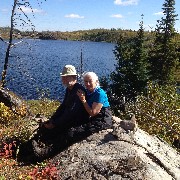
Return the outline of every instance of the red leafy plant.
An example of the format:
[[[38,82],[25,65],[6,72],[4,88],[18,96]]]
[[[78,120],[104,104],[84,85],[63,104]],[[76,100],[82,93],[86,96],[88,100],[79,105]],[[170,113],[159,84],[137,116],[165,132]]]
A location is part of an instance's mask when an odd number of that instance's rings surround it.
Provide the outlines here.
[[[0,149],[0,157],[4,157],[9,158],[14,157],[16,153],[16,148],[17,144],[16,146],[16,141],[12,141],[12,142],[8,144],[9,143],[3,142],[3,147],[4,148]]]
[[[45,167],[35,167],[30,173],[29,171],[29,175],[33,180],[38,179],[43,179],[56,180],[58,176],[58,171],[59,171],[55,165],[50,163]]]

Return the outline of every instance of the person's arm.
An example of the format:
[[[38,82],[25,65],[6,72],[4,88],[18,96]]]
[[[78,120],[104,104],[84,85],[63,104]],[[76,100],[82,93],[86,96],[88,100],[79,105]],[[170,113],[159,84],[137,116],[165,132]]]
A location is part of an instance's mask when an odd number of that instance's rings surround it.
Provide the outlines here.
[[[103,105],[101,103],[93,102],[92,107],[92,108],[89,106],[87,102],[85,97],[85,93],[83,91],[79,90],[78,89],[77,94],[79,97],[79,98],[83,104],[84,107],[90,116],[94,116],[98,114],[100,111]]]
[[[90,107],[86,101],[82,102],[84,106],[84,107],[90,116],[92,116],[92,117],[98,114],[100,111],[102,107],[102,105],[103,104],[94,102],[91,109],[91,107]]]
[[[65,108],[65,101],[67,97],[67,88],[65,94],[63,101],[57,109],[50,118],[49,120],[51,121],[52,120],[57,118],[64,112]]]
[[[53,114],[48,121],[42,124],[43,125],[47,128],[50,129],[54,128],[55,126],[53,122],[54,122],[57,118],[58,120],[61,115],[65,110],[65,100],[67,96],[67,88],[66,91],[64,99],[62,103]]]

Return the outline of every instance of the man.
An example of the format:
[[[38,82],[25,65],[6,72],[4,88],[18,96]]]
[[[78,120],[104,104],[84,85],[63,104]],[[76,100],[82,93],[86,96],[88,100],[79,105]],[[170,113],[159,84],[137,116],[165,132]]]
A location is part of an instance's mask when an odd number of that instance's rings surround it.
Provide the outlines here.
[[[80,126],[88,121],[89,116],[84,107],[77,94],[77,91],[80,89],[85,92],[84,87],[77,82],[77,73],[75,67],[71,65],[65,65],[62,72],[60,75],[61,76],[63,85],[66,87],[66,91],[64,99],[62,103],[56,111],[48,121],[42,124],[38,131],[29,141],[24,143],[20,146],[19,151],[18,157],[19,161],[27,161],[33,162],[40,161],[48,157],[56,152],[61,149],[67,147],[70,142],[69,137],[71,138],[68,133],[71,128],[75,127]]]
[[[61,76],[63,85],[67,88],[66,89],[65,97],[62,103],[56,111],[49,120],[48,122],[44,123],[45,128],[50,129],[52,129],[56,127],[60,129],[58,130],[64,130],[70,127],[85,123],[89,116],[84,107],[77,94],[78,89],[85,91],[84,87],[78,83],[77,82],[77,73],[75,67],[71,65],[65,65],[62,72],[60,75]]]

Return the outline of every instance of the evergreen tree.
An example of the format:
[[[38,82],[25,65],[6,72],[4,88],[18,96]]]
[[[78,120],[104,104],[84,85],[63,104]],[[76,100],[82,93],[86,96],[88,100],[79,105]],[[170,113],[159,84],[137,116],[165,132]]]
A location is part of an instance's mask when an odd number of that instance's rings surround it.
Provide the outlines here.
[[[143,24],[143,14],[142,16],[142,20],[139,25],[140,27],[137,33],[137,37],[135,39],[135,48],[133,56],[134,62],[134,70],[137,83],[135,81],[135,88],[138,93],[145,92],[145,88],[149,79],[149,64],[147,60],[148,54],[148,50],[147,44],[145,40]]]
[[[155,31],[155,38],[151,53],[149,57],[150,57],[151,68],[152,80],[158,81],[159,84],[166,84],[171,83],[174,81],[174,77],[178,61],[178,54],[176,48],[175,42],[174,41],[176,32],[174,27],[177,15],[175,13],[175,7],[174,9],[175,4],[175,0],[165,0],[165,2],[162,9],[165,16],[160,19],[162,20],[157,21],[157,25]]]
[[[139,94],[143,92],[145,92],[145,88],[149,77],[147,58],[147,49],[145,46],[144,34],[143,23],[143,19],[140,23],[140,28],[137,33],[137,36],[132,38],[125,38],[121,36],[116,47],[114,52],[117,62],[116,69],[115,71],[111,73],[112,85],[111,84],[112,93],[116,95],[115,96],[119,97],[124,96],[128,98],[134,98]]]

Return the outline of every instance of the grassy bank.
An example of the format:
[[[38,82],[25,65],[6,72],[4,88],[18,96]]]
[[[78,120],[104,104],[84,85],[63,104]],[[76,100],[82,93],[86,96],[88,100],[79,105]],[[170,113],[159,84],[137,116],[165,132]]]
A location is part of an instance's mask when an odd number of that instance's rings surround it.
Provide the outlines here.
[[[33,126],[38,125],[32,120],[34,115],[40,114],[45,116],[50,117],[60,104],[59,102],[46,99],[41,100],[31,100],[26,102],[29,108],[31,116],[29,117],[24,116],[15,114],[7,107],[2,103],[0,103],[0,126],[1,124],[0,133],[0,180],[13,179],[27,179],[31,180],[38,179],[55,179],[58,171],[54,165],[48,163],[48,160],[38,164],[34,165],[23,166],[19,164],[14,157],[13,150],[12,146],[18,146],[18,142],[17,139],[22,142],[27,140],[31,135]]]

